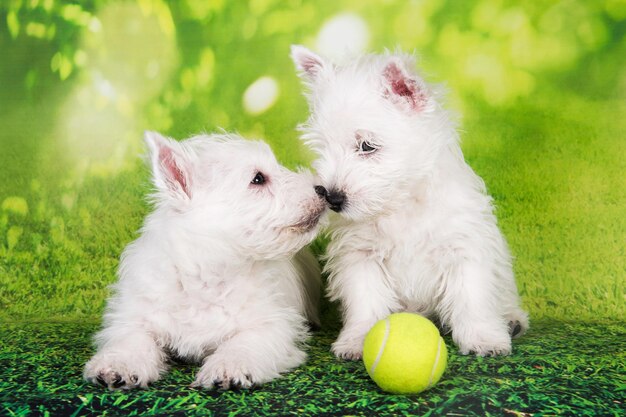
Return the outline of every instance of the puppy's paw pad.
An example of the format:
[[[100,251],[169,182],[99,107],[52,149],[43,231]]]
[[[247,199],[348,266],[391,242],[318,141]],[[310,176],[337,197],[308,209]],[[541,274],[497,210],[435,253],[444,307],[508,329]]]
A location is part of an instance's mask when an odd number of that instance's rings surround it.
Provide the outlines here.
[[[522,334],[523,329],[522,324],[517,320],[513,321],[510,321],[508,325],[509,325],[509,333],[511,337],[515,337]]]

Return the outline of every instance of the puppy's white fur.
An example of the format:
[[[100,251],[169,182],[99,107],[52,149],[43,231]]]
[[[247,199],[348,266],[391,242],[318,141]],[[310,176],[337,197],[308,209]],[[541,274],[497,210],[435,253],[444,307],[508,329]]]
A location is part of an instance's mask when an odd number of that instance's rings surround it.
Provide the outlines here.
[[[292,57],[307,87],[311,116],[302,127],[304,141],[320,155],[314,166],[327,192],[343,195],[345,199],[339,214],[332,220],[332,240],[328,247],[326,268],[329,274],[329,297],[342,303],[344,326],[332,349],[337,356],[352,359],[360,358],[364,335],[375,322],[393,312],[410,311],[437,318],[444,327],[451,330],[453,339],[464,354],[474,352],[479,355],[509,354],[511,350],[511,333],[522,334],[528,327],[527,314],[521,309],[507,245],[498,228],[491,201],[483,182],[464,161],[455,128],[448,115],[437,103],[435,93],[413,70],[415,63],[411,56],[400,54],[372,55],[361,57],[340,68],[303,47],[293,46]]]
[[[326,205],[315,192],[311,174],[294,173],[279,165],[269,147],[265,143],[248,141],[234,135],[201,135],[179,143],[148,131],[145,138],[149,148],[155,188],[155,209],[146,219],[139,238],[130,244],[123,253],[114,294],[108,301],[103,330],[96,335],[98,351],[85,367],[84,375],[87,380],[116,388],[145,387],[166,371],[168,354],[203,363],[194,385],[209,388],[247,387],[268,381],[301,364],[306,358],[301,346],[308,336],[306,320],[319,326],[318,309],[320,274],[318,263],[304,246],[315,237],[319,218]],[[256,176],[262,174],[264,183]]]

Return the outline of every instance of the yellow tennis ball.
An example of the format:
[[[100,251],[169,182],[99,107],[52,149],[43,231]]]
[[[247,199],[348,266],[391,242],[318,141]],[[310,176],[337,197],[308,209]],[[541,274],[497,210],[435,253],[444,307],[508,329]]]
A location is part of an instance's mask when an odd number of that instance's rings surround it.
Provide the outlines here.
[[[436,326],[429,320],[419,315],[410,313],[395,313],[375,324],[366,335],[363,352],[363,361],[368,373],[381,389],[388,392],[402,394],[419,393],[431,387],[439,381],[447,365],[447,348]]]

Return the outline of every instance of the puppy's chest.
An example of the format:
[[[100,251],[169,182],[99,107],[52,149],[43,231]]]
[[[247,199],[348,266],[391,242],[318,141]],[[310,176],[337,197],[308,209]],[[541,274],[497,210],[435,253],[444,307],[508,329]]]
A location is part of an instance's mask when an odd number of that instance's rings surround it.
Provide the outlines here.
[[[433,232],[428,222],[423,219],[406,214],[400,214],[396,216],[382,219],[373,227],[372,231],[376,236],[377,248],[380,255],[389,262],[415,263],[422,261],[423,256],[433,244]]]
[[[172,324],[170,328],[177,329],[183,334],[206,331],[208,329],[222,329],[226,332],[237,326],[237,318],[241,316],[241,312],[250,306],[253,301],[254,293],[244,283],[240,277],[225,278],[205,277],[199,274],[179,274],[165,296],[167,300],[164,307],[164,312]]]
[[[208,314],[221,312],[226,313],[231,312],[235,313],[244,305],[249,304],[253,295],[246,284],[245,279],[238,277],[225,277],[203,276],[200,274],[187,274],[178,276],[176,284],[176,298],[180,301],[171,307],[175,310],[181,310],[185,306],[196,313],[204,313]]]
[[[389,281],[400,298],[405,299],[407,303],[417,303],[427,304],[437,285],[439,275],[431,254],[436,244],[436,238],[430,224],[422,219],[413,217],[409,215],[402,215],[394,218],[385,219],[378,224],[376,229],[378,236],[376,252],[380,263]]]

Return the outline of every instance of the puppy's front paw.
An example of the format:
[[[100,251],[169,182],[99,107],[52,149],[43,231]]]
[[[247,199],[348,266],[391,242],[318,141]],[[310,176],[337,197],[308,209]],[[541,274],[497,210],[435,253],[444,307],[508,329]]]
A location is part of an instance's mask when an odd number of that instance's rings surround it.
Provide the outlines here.
[[[470,346],[460,347],[460,353],[464,355],[473,354],[477,356],[485,357],[494,356],[506,356],[510,354],[512,350],[510,343],[506,344],[496,344],[492,345],[488,344],[475,344]]]
[[[121,374],[110,368],[102,369],[98,371],[95,377],[95,381],[101,385],[107,387],[111,390],[122,389],[131,389],[139,386],[139,377],[135,374]],[[88,379],[93,383],[93,377]]]
[[[130,389],[138,387],[145,387],[155,378],[150,378],[145,371],[138,368],[134,368],[123,361],[107,355],[96,355],[86,364],[84,372],[84,377],[87,381],[95,384],[99,384],[112,390],[125,389]]]
[[[509,355],[512,350],[510,337],[509,337],[508,333],[493,333],[485,334],[475,333],[467,334],[462,337],[458,337],[453,334],[453,338],[459,348],[460,353],[464,355],[470,354],[474,354],[478,356],[498,356]]]
[[[342,331],[342,332],[337,339],[332,345],[331,350],[335,355],[337,357],[344,360],[356,361],[362,359],[364,335],[351,335]]]
[[[198,373],[194,382],[190,387],[200,387],[208,389],[214,389],[226,390],[231,389],[250,388],[258,383],[242,361],[220,356],[219,354],[215,354],[206,360]]]
[[[509,329],[509,333],[512,338],[518,338],[525,334],[529,327],[529,321],[527,313],[521,310],[516,310],[518,311],[513,312],[507,316],[509,320],[508,325]]]

